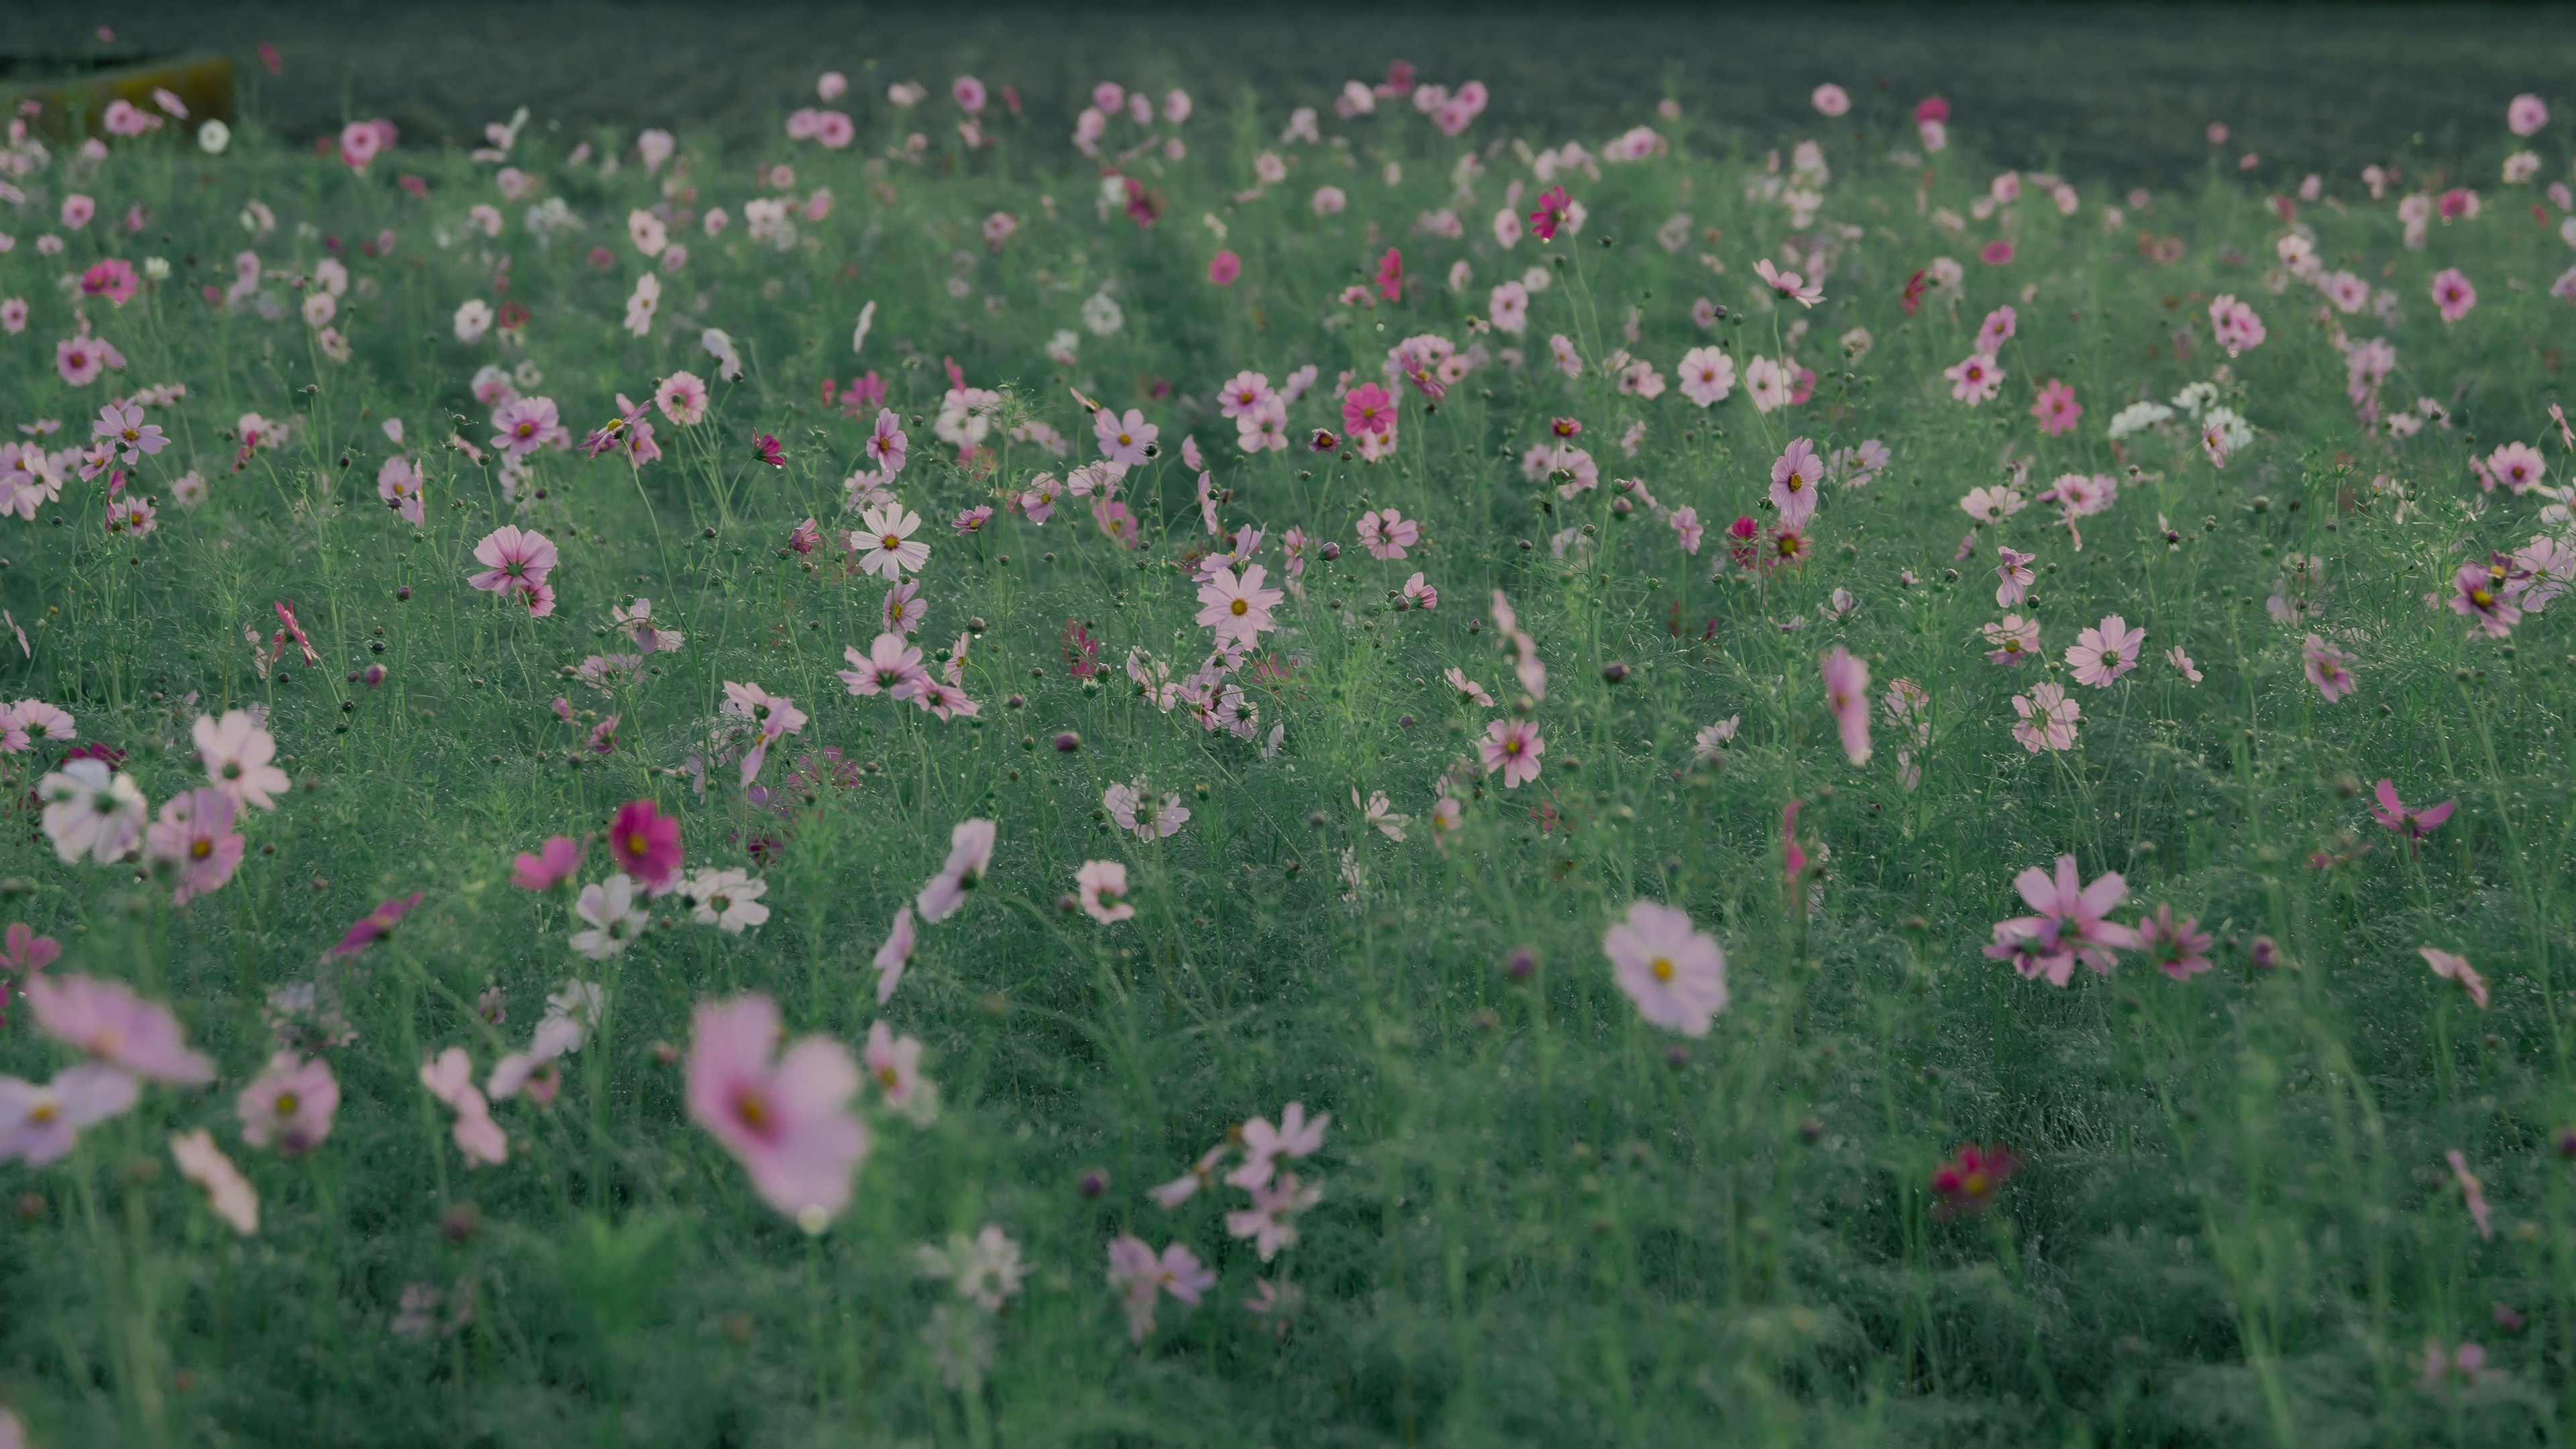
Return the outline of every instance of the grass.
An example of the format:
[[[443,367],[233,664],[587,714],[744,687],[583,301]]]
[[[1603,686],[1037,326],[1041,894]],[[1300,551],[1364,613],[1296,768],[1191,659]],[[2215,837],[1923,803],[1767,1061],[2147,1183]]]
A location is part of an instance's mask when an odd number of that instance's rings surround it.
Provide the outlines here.
[[[2355,176],[2295,208],[2323,263],[2388,297],[2386,314],[2326,310],[2274,244],[2291,229],[2266,196],[2213,175],[2143,202],[2089,187],[2064,216],[2024,177],[2021,200],[1971,218],[1990,171],[1904,125],[1814,118],[1829,175],[1813,225],[1766,196],[1763,154],[1657,120],[1669,150],[1560,173],[1589,215],[1506,254],[1487,224],[1528,157],[1483,123],[1445,140],[1407,107],[1281,145],[1279,107],[1204,106],[1185,157],[1120,162],[1161,207],[1150,228],[1021,143],[969,150],[943,96],[907,114],[861,92],[852,150],[694,148],[650,176],[623,136],[518,139],[539,190],[503,205],[489,162],[400,148],[357,172],[246,128],[222,156],[119,140],[102,161],[60,147],[18,182],[0,290],[33,321],[0,348],[11,421],[58,418],[77,439],[111,393],[184,384],[148,411],[174,440],[127,485],[159,500],[141,537],[101,528],[105,476],[6,524],[2,654],[158,805],[201,784],[199,713],[265,709],[295,784],[221,889],[175,906],[167,870],[63,862],[24,804],[4,869],[6,912],[63,944],[47,976],[111,978],[183,1018],[221,1078],[208,1090],[152,1086],[57,1162],[0,1164],[0,1393],[35,1444],[2235,1443],[2555,1442],[2575,1392],[2576,1234],[2556,1133],[2571,1114],[2565,605],[2492,639],[2442,603],[2462,562],[2565,531],[2546,492],[2483,491],[2470,471],[2508,440],[2547,447],[2557,485],[2561,217],[2527,182],[2419,248]],[[845,1213],[804,1232],[691,1124],[681,1060],[694,1008],[758,991],[785,1020],[858,1049],[874,1022],[919,1041],[941,1110],[894,1111],[873,1079],[857,1099],[875,1145]],[[969,635],[971,719],[851,696],[834,672],[879,632],[884,586],[832,543],[874,406],[851,418],[819,391],[873,371],[912,454],[895,483],[928,541],[925,651]],[[675,896],[601,961],[573,953],[572,894],[511,884],[512,858],[641,798],[678,817],[690,866],[757,874],[772,914],[742,934],[694,924]],[[1142,701],[1118,668],[1131,645],[1193,668],[1208,646],[1186,567],[1219,548],[1176,444],[1207,451],[1222,523],[1311,536],[1278,630],[1238,675],[1261,720],[1249,740]],[[2129,950],[2109,975],[2029,980],[1983,954],[2016,875],[2069,856],[2126,877],[2116,920],[2169,904],[2216,939],[2186,981]],[[469,1166],[420,1064],[451,1046],[484,1078],[571,979],[598,983],[606,1008],[558,1092],[495,1104],[510,1160]],[[1320,1152],[1290,1165],[1323,1196],[1265,1263],[1223,1218],[1245,1191],[1220,1184],[1173,1209],[1144,1192],[1283,1103],[1332,1114]],[[242,1140],[235,1100],[273,1051],[270,993],[298,982],[338,1001],[340,1108],[317,1150],[288,1159]],[[643,467],[540,448],[505,493],[477,368],[518,369],[576,438],[680,369],[711,380],[703,423],[650,414],[664,457]],[[1704,1038],[1652,1026],[1614,981],[1603,932],[1639,901],[1668,902],[1724,948],[1730,1001]],[[1338,373],[1420,333],[1483,349],[1436,410],[1400,394],[1385,462],[1307,451]],[[1122,547],[1072,501],[961,537],[947,521],[1094,454],[1071,389],[1161,429],[1124,494],[1142,545]],[[1787,567],[1739,568],[1724,530],[1800,437],[1892,459],[1867,486],[1830,481]],[[871,965],[956,824],[995,822],[998,846],[881,1009]],[[1140,1345],[1104,1276],[1121,1234],[1187,1246],[1219,1276],[1197,1308],[1165,1297]],[[992,1314],[923,1274],[916,1253],[987,1223],[1032,1271]],[[506,522],[560,548],[549,617],[467,585],[476,543]],[[1684,352],[1798,358],[1812,396],[1757,412],[1744,385],[1704,411],[1675,377]],[[1239,369],[1322,380],[1288,415],[1298,447],[1248,458],[1215,393]],[[768,754],[755,799],[719,729],[726,682],[756,681],[811,715]],[[2078,523],[2034,503],[1958,552],[1963,494],[2105,475],[2118,497]],[[2033,553],[2042,659],[1989,664],[1995,545]],[[171,1161],[171,1134],[206,1128],[257,1189],[256,1234],[237,1234]],[[621,330],[622,305],[650,266],[623,219],[659,201],[686,262],[647,338]],[[2252,432],[2214,468],[2186,415],[2126,436],[2116,413],[2210,383]],[[686,638],[602,690],[567,676],[646,598]],[[2332,330],[2396,347],[2380,404],[2439,412],[2408,437],[2364,425]],[[932,436],[952,360],[998,391],[987,452],[969,465]],[[1827,711],[1819,658],[1840,645],[1869,666],[1874,752],[1853,763]],[[2144,662],[2106,689],[2078,685],[2061,652],[2108,613],[2147,629]],[[754,164],[793,163],[793,198],[834,198],[787,246],[753,240]],[[1487,722],[1525,711],[1545,734],[1536,780],[1509,789],[1471,760]],[[2034,752],[2012,737],[2016,694],[2064,686],[2084,715],[2075,748]],[[2008,303],[2001,394],[1955,402],[1943,372]],[[1986,1200],[1943,1194],[1935,1170],[1965,1144],[2006,1144],[2023,1166]],[[1123,863],[1137,915],[1103,926],[1059,903],[1085,860]],[[1569,495],[1521,462],[1575,417],[1603,485]],[[1134,779],[1191,812],[1154,842],[1105,820],[1103,790]],[[128,364],[74,387],[51,347],[77,308]],[[2416,847],[2371,822],[2369,784],[2458,812]],[[1548,670],[1525,703],[1486,601],[1505,593]],[[0,1070],[38,1082],[76,1055],[10,1016]],[[1524,337],[1473,331],[1496,284],[1541,269]],[[2472,177],[2527,143],[2566,176],[2566,122],[2452,157]],[[1426,540],[1398,562],[1359,547],[1372,508],[1419,520]],[[2211,337],[2221,294],[2250,303],[2269,336],[2234,360]],[[2302,674],[2311,633],[2350,654],[2351,696],[2330,701]],[[123,257],[148,279],[112,306],[56,279]],[[411,527],[369,486],[403,452],[427,474]],[[1757,258],[1822,275],[1823,302],[1784,304],[1752,275]],[[384,941],[324,957],[388,897],[422,899]],[[2465,954],[2494,992],[2485,1007],[2426,969],[2424,946]],[[1398,245],[1407,277],[1394,301],[1339,300]],[[335,362],[302,299],[344,268]],[[526,310],[470,345],[451,321],[472,298]],[[13,799],[60,764],[67,740],[7,759]],[[1876,701],[1901,676],[1928,694],[1927,737]],[[2059,378],[2085,409],[2047,435],[2029,407]],[[2446,323],[2427,294],[2455,266],[2478,302]],[[1647,399],[1603,365],[1616,348],[1671,382]],[[1952,257],[1957,290],[1903,306],[1910,277]],[[1692,507],[1710,535],[1696,557],[1656,509]],[[1353,800],[1384,790],[1407,830],[1373,830]],[[2492,1204],[2492,1237],[2473,1223],[2451,1150]],[[1455,665],[1501,698],[1473,709],[1442,681]],[[1441,594],[1429,612],[1394,605],[1418,568]],[[46,225],[67,193],[97,199],[78,230]],[[272,635],[290,600],[319,664]],[[1033,420],[1078,444],[1075,457],[1012,436]],[[745,366],[733,381],[701,344],[722,328]],[[582,225],[545,235],[525,223],[559,199]],[[218,300],[251,246],[257,292]],[[1586,362],[1569,381],[1548,364],[1562,333]],[[1296,1305],[1283,1319],[1243,1303],[1268,1284]],[[1205,270],[1222,246],[1243,268],[1230,287]]]

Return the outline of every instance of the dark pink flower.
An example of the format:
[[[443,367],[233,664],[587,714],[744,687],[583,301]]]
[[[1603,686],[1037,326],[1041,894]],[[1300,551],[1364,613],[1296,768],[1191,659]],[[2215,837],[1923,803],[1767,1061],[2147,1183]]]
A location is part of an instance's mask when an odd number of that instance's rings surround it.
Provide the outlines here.
[[[612,858],[620,870],[660,894],[673,884],[683,856],[679,821],[661,814],[653,800],[634,800],[619,807],[609,828],[609,845]]]
[[[324,954],[330,958],[343,959],[357,955],[376,941],[388,935],[404,916],[422,900],[422,892],[415,891],[408,896],[388,900],[350,926],[341,939]]]

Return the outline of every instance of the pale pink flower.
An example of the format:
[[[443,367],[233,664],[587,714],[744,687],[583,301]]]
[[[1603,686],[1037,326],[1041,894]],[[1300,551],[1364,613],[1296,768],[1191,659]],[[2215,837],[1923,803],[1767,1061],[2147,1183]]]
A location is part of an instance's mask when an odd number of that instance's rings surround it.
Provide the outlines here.
[[[2354,692],[2357,686],[2346,665],[2349,657],[2338,647],[2311,633],[2306,639],[2302,654],[2304,672],[2328,704]]]
[[[1201,607],[1195,621],[1214,630],[1217,647],[1252,648],[1262,633],[1276,627],[1271,610],[1285,598],[1282,590],[1262,588],[1266,571],[1261,564],[1245,565],[1239,578],[1231,568],[1216,567],[1196,591]]]
[[[2266,329],[2253,309],[2230,294],[2218,296],[2210,304],[2209,313],[2214,341],[2232,357],[2261,344],[2266,339]]]
[[[1460,695],[1463,703],[1480,708],[1493,708],[1495,703],[1492,697],[1481,684],[1467,677],[1461,669],[1453,666],[1446,669],[1444,678]]]
[[[291,782],[285,772],[270,763],[277,752],[274,739],[258,719],[246,711],[227,711],[220,720],[201,715],[194,723],[192,735],[212,786],[247,807],[274,809],[276,795],[288,790]]]
[[[2419,953],[2436,976],[2456,982],[2481,1010],[2489,1007],[2489,989],[2485,980],[2464,957],[2430,947],[2419,947]]]
[[[1407,557],[1407,549],[1420,541],[1420,527],[1417,521],[1401,518],[1396,509],[1390,508],[1364,513],[1358,521],[1357,532],[1360,542],[1374,557],[1383,561]]]
[[[996,827],[992,820],[976,818],[963,821],[953,827],[950,852],[939,874],[924,886],[916,902],[922,922],[934,925],[956,912],[979,884],[988,870],[995,843]]]
[[[496,430],[491,446],[513,456],[525,456],[546,443],[561,427],[556,403],[546,398],[515,397],[506,400],[495,410],[493,424]]]
[[[1126,900],[1128,889],[1126,869],[1120,861],[1085,861],[1078,869],[1076,876],[1076,897],[1082,910],[1104,925],[1130,919],[1136,914],[1135,907]]]
[[[2483,1195],[2481,1180],[2470,1171],[2464,1152],[2456,1148],[2447,1150],[2445,1155],[2463,1195],[2465,1205],[2482,1239],[2493,1239],[2493,1230],[2490,1208]],[[2460,1359],[2464,1371],[2475,1372],[2468,1351],[2474,1345],[2462,1345]],[[2483,1364],[2483,1353],[2478,1356],[2477,1363]]]
[[[2028,696],[2014,696],[2011,702],[2021,720],[2012,727],[2012,736],[2030,752],[2070,750],[2076,742],[2081,715],[2080,706],[2052,681],[2044,681],[2034,686]]]
[[[329,1136],[340,1100],[340,1089],[328,1061],[302,1058],[290,1050],[274,1054],[263,1071],[239,1095],[236,1106],[244,1141],[253,1147],[274,1148],[283,1156],[294,1157],[311,1151]]]
[[[882,693],[899,702],[921,693],[930,682],[920,649],[911,645],[902,634],[890,631],[878,635],[865,656],[854,647],[845,648],[845,657],[852,668],[836,672],[852,695],[869,696]]]
[[[41,1167],[68,1155],[80,1130],[130,1111],[140,1095],[137,1079],[127,1071],[103,1062],[90,1062],[66,1069],[44,1086],[0,1074],[0,1163],[22,1158],[29,1166]]]
[[[2120,615],[2107,615],[2098,626],[2081,630],[2078,642],[2067,650],[2065,658],[2077,682],[2103,689],[2138,666],[2142,659],[2142,647],[2147,631],[2130,628]]]
[[[2028,565],[2035,560],[2035,555],[2018,552],[2007,545],[1998,547],[1999,564],[1995,571],[2000,580],[1995,596],[1998,607],[2012,608],[2018,605],[2025,599],[2029,587],[2036,579]]]
[[[689,372],[674,372],[657,384],[654,403],[668,420],[679,426],[692,426],[704,418],[709,403],[709,393],[705,383]]]
[[[2476,304],[2476,290],[2457,268],[2445,268],[2432,279],[2430,293],[2445,323],[2455,322],[2466,315]]]
[[[1808,439],[1798,438],[1790,441],[1772,466],[1769,498],[1779,511],[1781,528],[1793,530],[1801,529],[1816,507],[1816,487],[1824,475],[1824,462]]]
[[[878,973],[876,996],[880,1008],[890,1000],[913,953],[916,943],[915,919],[910,904],[899,906],[886,940],[875,953],[872,964]]]
[[[1321,1188],[1301,1186],[1295,1174],[1282,1173],[1272,1182],[1250,1188],[1251,1207],[1228,1212],[1225,1220],[1228,1233],[1233,1237],[1253,1239],[1262,1262],[1270,1262],[1280,1249],[1297,1245],[1298,1239],[1295,1216],[1321,1201]]]
[[[1865,664],[1839,644],[1821,660],[1821,673],[1828,705],[1835,717],[1847,757],[1854,766],[1865,766],[1873,753],[1869,736],[1868,695],[1869,675]]]
[[[881,409],[865,447],[868,457],[876,464],[880,479],[890,480],[901,471],[906,461],[908,449],[908,435],[901,429],[899,415],[891,409]]]
[[[247,842],[232,827],[238,807],[233,797],[213,788],[202,788],[177,795],[162,806],[159,821],[147,829],[145,843],[146,858],[173,868],[177,876],[173,891],[173,905],[185,905],[196,897],[220,888],[231,878],[241,859]]]
[[[215,1079],[213,1060],[186,1048],[181,1024],[168,1008],[142,999],[121,984],[80,975],[56,977],[31,974],[21,984],[40,1031],[139,1078],[179,1085],[203,1085]]]
[[[1943,373],[1953,384],[1951,394],[1954,399],[1973,406],[1995,397],[2006,374],[1991,355],[1978,353],[1947,369]]]
[[[1148,1245],[1131,1235],[1123,1235],[1109,1244],[1109,1282],[1121,1291],[1133,1341],[1141,1344],[1154,1327],[1154,1308],[1161,1292],[1193,1307],[1200,1303],[1205,1292],[1217,1285],[1217,1274],[1205,1268],[1187,1246],[1174,1241],[1158,1257]]]
[[[1676,534],[1679,545],[1686,554],[1696,556],[1700,549],[1704,533],[1703,527],[1694,508],[1686,506],[1674,511],[1668,520]]]
[[[893,503],[863,511],[863,528],[850,534],[850,544],[858,553],[859,566],[865,571],[899,581],[907,570],[917,571],[923,567],[930,552],[929,542],[911,539],[920,524],[919,514]]]
[[[2166,657],[2171,664],[2186,677],[2189,684],[2195,686],[2202,681],[2204,676],[2181,646],[2173,646],[2167,650]]]
[[[1486,774],[1503,773],[1505,788],[1515,788],[1536,778],[1541,771],[1540,757],[1546,745],[1535,723],[1525,719],[1497,719],[1489,722],[1485,738],[1479,742],[1479,751]]]
[[[1120,827],[1149,842],[1175,834],[1192,813],[1181,804],[1179,795],[1157,792],[1142,778],[1133,783],[1113,783],[1103,791],[1103,805],[1110,818]]]
[[[853,1173],[871,1151],[866,1126],[848,1108],[861,1083],[858,1067],[842,1044],[820,1035],[805,1037],[779,1055],[783,1033],[776,1004],[756,992],[725,1002],[701,1002],[696,1009],[686,1071],[686,1096],[690,1117],[744,1165],[763,1201],[817,1234],[850,1202]]]
[[[450,1047],[436,1057],[425,1060],[418,1076],[432,1096],[458,1114],[451,1136],[469,1167],[506,1164],[508,1157],[508,1137],[490,1115],[488,1101],[472,1081],[472,1062],[462,1047]]]
[[[1103,458],[1129,468],[1142,467],[1152,455],[1151,451],[1159,434],[1157,427],[1144,421],[1140,410],[1130,408],[1123,417],[1103,407],[1094,416],[1095,437]]]
[[[1624,920],[1610,926],[1603,939],[1603,950],[1612,963],[1617,982],[1649,1023],[1696,1037],[1706,1036],[1716,1015],[1728,1006],[1725,957],[1716,939],[1696,930],[1686,911],[1642,899],[1632,904]]]
[[[2106,913],[2128,897],[2123,876],[2108,871],[2088,885],[2081,883],[2073,855],[2059,857],[2054,874],[2036,867],[2024,870],[2015,878],[2016,889],[2038,914],[1999,922],[1993,928],[1994,942],[1984,949],[1988,957],[2011,962],[2024,977],[2046,976],[2052,985],[2065,987],[2078,960],[2105,976],[2114,964],[2113,950],[2138,948],[2136,930],[2106,920]]]
[[[935,1085],[919,1069],[924,1044],[912,1037],[895,1038],[887,1022],[880,1020],[872,1024],[864,1055],[866,1074],[877,1086],[886,1106],[922,1127],[936,1120],[939,1096]]]
[[[183,1177],[202,1186],[208,1194],[210,1210],[242,1236],[252,1236],[258,1231],[259,1207],[257,1192],[203,1129],[169,1138],[170,1149]]]
[[[2002,621],[1981,626],[1989,651],[1986,656],[1990,663],[2014,667],[2039,656],[2039,625],[2035,619],[2026,619],[2017,614],[2007,614]]]
[[[543,534],[504,524],[485,536],[475,548],[475,559],[487,566],[484,572],[468,575],[469,586],[482,591],[507,593],[543,584],[558,561],[556,546]]]

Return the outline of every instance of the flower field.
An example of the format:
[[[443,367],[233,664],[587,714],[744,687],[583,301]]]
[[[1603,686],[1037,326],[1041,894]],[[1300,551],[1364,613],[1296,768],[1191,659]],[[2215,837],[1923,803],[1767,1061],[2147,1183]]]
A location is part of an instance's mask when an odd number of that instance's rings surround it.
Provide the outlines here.
[[[364,118],[313,139],[118,101],[91,134],[24,111],[0,160],[0,724],[0,1445],[2247,1444],[2556,1442],[2576,1394],[2576,903],[2570,889],[2576,465],[2560,380],[2576,327],[2576,137],[2544,96],[2501,96],[2475,150],[2324,175],[2208,128],[2208,172],[2185,192],[1991,165],[1948,143],[1949,102],[1817,85],[1806,125],[1748,150],[1651,95],[1599,135],[1510,135],[1478,82],[1403,66],[1335,94],[1265,98],[1104,81],[1072,116],[1027,105],[1003,79],[796,81],[761,147],[495,118],[469,154]]]

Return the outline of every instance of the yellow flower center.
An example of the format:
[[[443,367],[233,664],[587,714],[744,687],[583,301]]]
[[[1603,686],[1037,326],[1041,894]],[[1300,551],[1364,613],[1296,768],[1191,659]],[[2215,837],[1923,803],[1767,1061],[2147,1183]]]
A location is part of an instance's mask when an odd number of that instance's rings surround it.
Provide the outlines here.
[[[626,840],[626,851],[632,855],[643,855],[649,849],[649,842],[645,834],[639,830],[631,831]]]
[[[889,533],[881,537],[881,547],[888,551],[894,551],[900,548],[903,540],[897,535]]]
[[[279,1095],[274,1104],[275,1114],[281,1118],[294,1116],[300,1107],[300,1100],[294,1092],[286,1092]]]
[[[190,843],[190,854],[192,858],[199,860],[207,859],[213,851],[213,843],[210,839],[199,837]]]
[[[39,1125],[51,1124],[59,1114],[59,1104],[49,1099],[39,1101],[29,1113],[29,1122]]]
[[[1667,957],[1657,956],[1650,964],[1650,970],[1659,982],[1668,982],[1674,977],[1674,965]]]
[[[1236,598],[1231,603],[1229,607],[1232,614],[1236,616],[1242,616],[1248,613],[1248,602],[1241,598]]]

